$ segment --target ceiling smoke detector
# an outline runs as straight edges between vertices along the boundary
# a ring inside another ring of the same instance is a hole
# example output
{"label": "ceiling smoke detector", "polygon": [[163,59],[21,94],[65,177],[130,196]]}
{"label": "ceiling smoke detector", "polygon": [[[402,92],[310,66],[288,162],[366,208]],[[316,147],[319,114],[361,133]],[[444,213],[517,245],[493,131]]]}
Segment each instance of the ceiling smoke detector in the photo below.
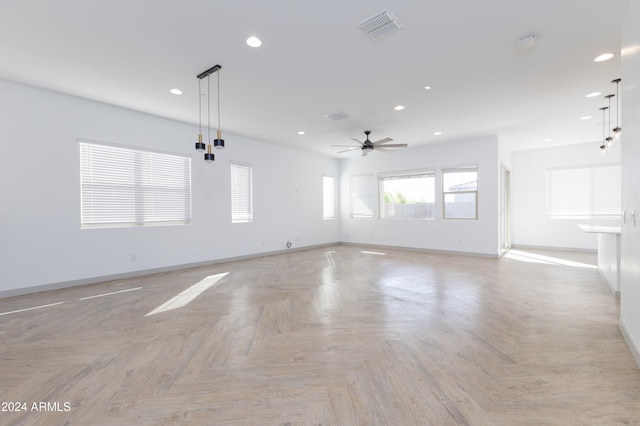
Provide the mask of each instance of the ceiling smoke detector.
{"label": "ceiling smoke detector", "polygon": [[523,50],[531,48],[535,46],[536,45],[537,37],[535,34],[531,34],[520,38],[516,41],[516,45],[518,50]]}
{"label": "ceiling smoke detector", "polygon": [[372,40],[376,40],[384,37],[394,32],[403,27],[403,25],[398,21],[390,10],[385,9],[356,24],[366,33],[367,33]]}

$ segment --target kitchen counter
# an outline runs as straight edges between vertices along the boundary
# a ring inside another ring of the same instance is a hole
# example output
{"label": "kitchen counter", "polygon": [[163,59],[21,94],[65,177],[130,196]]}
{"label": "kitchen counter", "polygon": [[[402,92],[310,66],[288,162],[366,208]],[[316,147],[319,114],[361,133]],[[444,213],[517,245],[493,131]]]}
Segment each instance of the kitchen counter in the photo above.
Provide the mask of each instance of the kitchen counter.
{"label": "kitchen counter", "polygon": [[609,288],[617,299],[620,297],[620,289],[621,235],[621,227],[617,226],[587,225],[582,224],[577,226],[585,232],[598,234],[598,269]]}

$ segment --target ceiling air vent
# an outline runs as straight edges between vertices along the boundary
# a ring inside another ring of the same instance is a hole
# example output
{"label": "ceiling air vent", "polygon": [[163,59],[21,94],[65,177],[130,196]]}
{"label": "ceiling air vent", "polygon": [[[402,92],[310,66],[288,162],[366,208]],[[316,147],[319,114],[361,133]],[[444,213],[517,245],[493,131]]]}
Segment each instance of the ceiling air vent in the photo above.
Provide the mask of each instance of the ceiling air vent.
{"label": "ceiling air vent", "polygon": [[372,40],[376,40],[384,37],[394,32],[403,27],[403,25],[398,21],[390,10],[385,9],[362,21],[357,24],[365,33],[367,33]]}
{"label": "ceiling air vent", "polygon": [[329,118],[337,121],[351,117],[349,115],[343,112],[335,112],[337,113],[327,114],[324,116],[327,118]]}

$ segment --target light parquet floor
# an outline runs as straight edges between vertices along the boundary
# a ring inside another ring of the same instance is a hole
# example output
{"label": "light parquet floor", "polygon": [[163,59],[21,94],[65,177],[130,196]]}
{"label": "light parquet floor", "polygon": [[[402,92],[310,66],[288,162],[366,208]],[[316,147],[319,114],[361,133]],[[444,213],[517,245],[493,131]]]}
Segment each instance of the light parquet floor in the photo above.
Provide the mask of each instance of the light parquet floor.
{"label": "light parquet floor", "polygon": [[[372,248],[338,245],[24,296],[0,299],[0,313],[63,302],[52,306],[0,316],[0,402],[21,404],[27,411],[0,412],[0,425],[427,425],[640,424],[640,372],[618,330],[618,306],[595,270],[595,254],[553,251],[519,253],[499,259],[408,251]],[[144,315],[203,278],[225,272],[230,273],[185,307],[148,316]],[[83,298],[140,287],[140,289],[88,299]],[[32,408],[41,402],[48,403],[41,412]]]}

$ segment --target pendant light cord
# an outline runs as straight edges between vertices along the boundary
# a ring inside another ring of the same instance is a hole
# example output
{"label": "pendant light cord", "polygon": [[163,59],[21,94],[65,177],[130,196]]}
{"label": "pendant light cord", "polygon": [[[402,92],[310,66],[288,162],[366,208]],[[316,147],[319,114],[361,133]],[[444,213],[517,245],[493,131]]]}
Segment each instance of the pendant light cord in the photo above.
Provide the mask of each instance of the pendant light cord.
{"label": "pendant light cord", "polygon": [[619,81],[616,81],[616,107],[617,105],[616,112],[616,129],[619,129],[619,119],[618,121],[619,115],[618,117],[619,111]]}
{"label": "pendant light cord", "polygon": [[199,79],[199,91],[198,95],[199,103],[199,134],[202,134],[202,129],[201,131],[202,123],[201,115],[202,113],[202,103],[201,98],[202,100],[201,85],[201,79]]}
{"label": "pendant light cord", "polygon": [[210,122],[210,84],[210,76],[207,76],[207,93],[208,109],[207,114],[208,112],[208,143],[210,143],[211,139],[210,135],[211,131]]}
{"label": "pendant light cord", "polygon": [[218,122],[218,126],[217,130],[220,130],[220,78],[221,70],[218,70],[217,75],[218,73],[217,84],[217,108]]}
{"label": "pendant light cord", "polygon": [[608,139],[611,139],[611,95],[608,100],[609,100],[608,114],[609,118],[608,133]]}

